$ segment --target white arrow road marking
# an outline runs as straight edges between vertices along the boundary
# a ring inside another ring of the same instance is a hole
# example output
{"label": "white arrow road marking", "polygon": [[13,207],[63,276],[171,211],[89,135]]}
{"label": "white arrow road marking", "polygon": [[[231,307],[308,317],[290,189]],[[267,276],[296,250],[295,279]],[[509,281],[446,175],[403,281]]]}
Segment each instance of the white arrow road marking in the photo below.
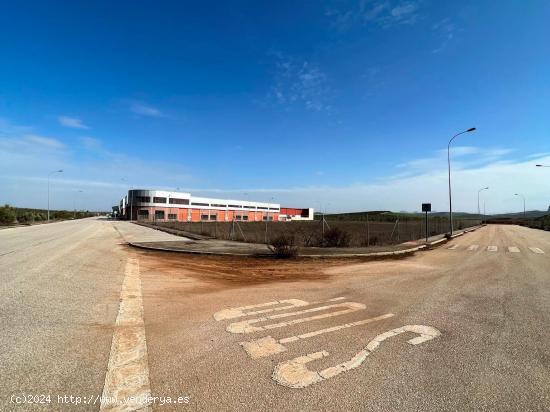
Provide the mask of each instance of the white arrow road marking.
{"label": "white arrow road marking", "polygon": [[454,245],[453,245],[449,247],[448,246],[448,250],[454,250],[459,246],[456,244]]}
{"label": "white arrow road marking", "polygon": [[496,246],[488,246],[487,249],[487,251],[492,252],[496,252],[498,251],[498,247]]}
{"label": "white arrow road marking", "polygon": [[380,316],[359,321],[339,325],[295,336],[285,338],[278,340],[278,341],[270,336],[246,342],[239,343],[252,358],[259,358],[276,354],[286,351],[288,349],[282,344],[285,344],[331,332],[337,331],[343,329],[367,324],[373,322],[389,318],[395,316],[391,312]]}
{"label": "white arrow road marking", "polygon": [[[345,302],[342,303],[324,306],[286,313],[242,321],[229,324],[226,329],[229,333],[246,333],[246,334],[260,331],[289,326],[305,322],[328,318],[354,312],[358,310],[362,310],[367,307],[363,304],[352,302]],[[343,310],[304,318],[300,318],[284,322],[269,324],[262,326],[250,326],[253,324],[266,321],[315,312],[327,310],[342,307],[349,308]]]}
{"label": "white arrow road marking", "polygon": [[101,402],[100,411],[125,411],[150,410],[150,401],[151,393],[149,381],[149,374],[145,330],[143,318],[143,311],[141,285],[139,266],[138,260],[130,257],[127,262],[120,298],[119,310],[113,335],[111,349]]}
{"label": "white arrow road marking", "polygon": [[474,245],[469,246],[467,250],[470,251],[474,251],[478,250],[479,246],[479,245],[474,244]]}
{"label": "white arrow road marking", "polygon": [[529,249],[533,252],[537,254],[544,254],[545,252],[541,249],[537,247],[529,247]]}
{"label": "white arrow road marking", "polygon": [[518,253],[520,252],[519,248],[518,248],[514,246],[509,246],[508,249],[509,252],[512,253]]}
{"label": "white arrow road marking", "polygon": [[420,335],[407,341],[410,345],[417,345],[433,339],[441,334],[440,331],[433,327],[421,325],[407,325],[402,327],[394,329],[379,335],[369,342],[365,349],[356,354],[353,358],[346,362],[330,367],[318,372],[309,370],[306,365],[310,362],[329,356],[328,351],[321,351],[298,357],[288,361],[280,363],[275,367],[272,377],[279,384],[292,388],[304,388],[313,384],[329,379],[342,373],[358,367],[365,361],[368,356],[378,348],[383,341],[391,337],[407,332],[412,332]]}

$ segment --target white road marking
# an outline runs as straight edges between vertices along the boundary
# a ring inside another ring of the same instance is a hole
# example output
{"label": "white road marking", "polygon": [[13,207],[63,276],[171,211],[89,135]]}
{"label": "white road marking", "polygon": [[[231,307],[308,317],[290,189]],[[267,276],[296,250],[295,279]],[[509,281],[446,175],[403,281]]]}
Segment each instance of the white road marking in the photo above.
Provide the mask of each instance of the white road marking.
{"label": "white road marking", "polygon": [[487,249],[487,251],[492,252],[496,252],[498,251],[498,247],[496,246],[488,246]]}
{"label": "white road marking", "polygon": [[448,246],[448,250],[455,250],[458,246],[459,245],[455,244],[449,247]]}
{"label": "white road marking", "polygon": [[519,248],[518,248],[514,246],[509,246],[508,249],[509,252],[512,253],[518,253],[520,252]]}
{"label": "white road marking", "polygon": [[318,372],[309,370],[306,365],[310,362],[329,356],[328,351],[321,351],[298,357],[288,361],[280,363],[275,367],[272,377],[275,381],[281,385],[293,388],[304,388],[313,384],[329,379],[342,373],[358,367],[365,361],[368,356],[378,348],[383,341],[391,337],[407,332],[412,332],[420,335],[407,341],[410,345],[417,345],[433,339],[441,334],[440,331],[433,327],[421,325],[407,325],[402,327],[394,329],[379,335],[369,342],[365,348],[348,361]]}
{"label": "white road marking", "polygon": [[249,355],[251,358],[259,358],[274,355],[285,351],[288,349],[282,345],[300,340],[309,338],[323,334],[340,330],[356,326],[359,326],[380,320],[387,319],[394,316],[391,312],[380,316],[350,323],[343,324],[295,336],[288,337],[278,340],[278,341],[270,336],[246,342],[241,342],[240,344]]}
{"label": "white road marking", "polygon": [[544,254],[545,252],[541,249],[537,247],[529,247],[529,248],[533,253],[540,254]]}
{"label": "white road marking", "polygon": [[151,392],[150,387],[145,330],[143,318],[143,310],[141,284],[138,259],[128,258],[120,298],[119,310],[113,335],[111,348],[100,408],[101,411],[125,411],[150,410],[150,400]]}
{"label": "white road marking", "polygon": [[475,244],[470,246],[469,246],[467,250],[470,251],[474,251],[478,250],[479,246],[480,245]]}
{"label": "white road marking", "polygon": [[[286,300],[275,301],[259,304],[240,307],[221,310],[213,315],[215,320],[218,321],[229,319],[266,313],[277,311],[281,311],[295,307],[306,306],[324,302],[313,302],[311,303],[297,299],[284,299]],[[280,306],[282,307],[264,309],[246,312],[251,309],[263,308],[282,304],[287,306]],[[345,299],[344,297],[331,298],[325,302],[332,302]]]}
{"label": "white road marking", "polygon": [[[266,330],[289,326],[300,323],[322,319],[346,314],[365,309],[367,307],[363,304],[352,302],[346,302],[342,303],[324,306],[286,313],[280,314],[237,322],[229,324],[226,329],[228,332],[237,334],[244,333],[246,334]],[[300,318],[284,322],[269,324],[262,326],[250,326],[253,324],[261,322],[309,313],[315,312],[342,307],[348,308],[343,310],[304,318]]]}

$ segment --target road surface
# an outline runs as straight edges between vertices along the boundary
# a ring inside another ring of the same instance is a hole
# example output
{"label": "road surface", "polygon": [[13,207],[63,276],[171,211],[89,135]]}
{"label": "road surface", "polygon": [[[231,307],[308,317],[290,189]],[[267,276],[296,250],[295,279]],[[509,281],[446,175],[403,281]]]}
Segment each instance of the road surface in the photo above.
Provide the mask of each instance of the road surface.
{"label": "road surface", "polygon": [[[138,251],[124,246],[124,240],[168,236],[133,224],[94,219],[0,230],[0,348],[0,410],[129,410],[144,407],[159,410],[550,410],[550,233],[514,226],[490,226],[455,239],[436,249],[399,260],[370,261],[338,260],[271,261],[264,259],[189,256]],[[40,404],[37,395],[51,396]]]}

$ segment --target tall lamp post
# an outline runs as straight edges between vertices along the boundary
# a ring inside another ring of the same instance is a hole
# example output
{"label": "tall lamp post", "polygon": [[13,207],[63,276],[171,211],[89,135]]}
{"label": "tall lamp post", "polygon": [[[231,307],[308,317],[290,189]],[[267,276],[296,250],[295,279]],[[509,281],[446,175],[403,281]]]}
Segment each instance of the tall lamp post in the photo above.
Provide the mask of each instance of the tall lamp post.
{"label": "tall lamp post", "polygon": [[48,208],[47,213],[47,220],[49,223],[50,219],[50,178],[52,174],[58,173],[62,173],[64,171],[61,169],[59,170],[53,171],[48,174],[48,195],[47,204]]}
{"label": "tall lamp post", "polygon": [[550,168],[550,165],[547,165],[537,164],[536,167],[543,167]]}
{"label": "tall lamp post", "polygon": [[73,219],[76,219],[76,198],[78,195],[78,193],[82,193],[84,191],[82,190],[77,190],[74,198],[73,199]]}
{"label": "tall lamp post", "polygon": [[523,218],[525,219],[526,215],[525,217],[526,213],[525,198],[522,194],[515,193],[514,195],[516,196],[520,196],[523,200]]}
{"label": "tall lamp post", "polygon": [[[477,202],[478,218],[480,215],[480,192],[484,190],[488,190],[489,188],[490,187],[485,187],[478,190]],[[482,218],[482,222],[483,224],[483,220]]]}
{"label": "tall lamp post", "polygon": [[453,228],[452,207],[452,200],[451,183],[451,179],[450,156],[450,146],[453,140],[460,135],[466,133],[475,131],[476,129],[477,128],[473,127],[466,130],[456,134],[449,140],[448,145],[448,180],[449,202],[449,211],[450,229],[450,233],[452,236],[453,232]]}

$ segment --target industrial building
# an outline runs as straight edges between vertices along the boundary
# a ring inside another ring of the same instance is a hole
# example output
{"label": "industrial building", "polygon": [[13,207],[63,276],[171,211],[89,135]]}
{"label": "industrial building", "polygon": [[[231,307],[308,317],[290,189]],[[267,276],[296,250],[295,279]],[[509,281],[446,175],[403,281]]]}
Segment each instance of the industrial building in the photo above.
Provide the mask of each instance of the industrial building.
{"label": "industrial building", "polygon": [[189,193],[157,190],[131,189],[120,201],[118,208],[120,214],[119,217],[129,220],[156,221],[171,221],[194,222],[217,221],[221,222],[238,221],[277,221],[314,220],[314,208],[295,208],[281,207],[281,204],[229,199],[222,199],[199,197],[193,196]]}

